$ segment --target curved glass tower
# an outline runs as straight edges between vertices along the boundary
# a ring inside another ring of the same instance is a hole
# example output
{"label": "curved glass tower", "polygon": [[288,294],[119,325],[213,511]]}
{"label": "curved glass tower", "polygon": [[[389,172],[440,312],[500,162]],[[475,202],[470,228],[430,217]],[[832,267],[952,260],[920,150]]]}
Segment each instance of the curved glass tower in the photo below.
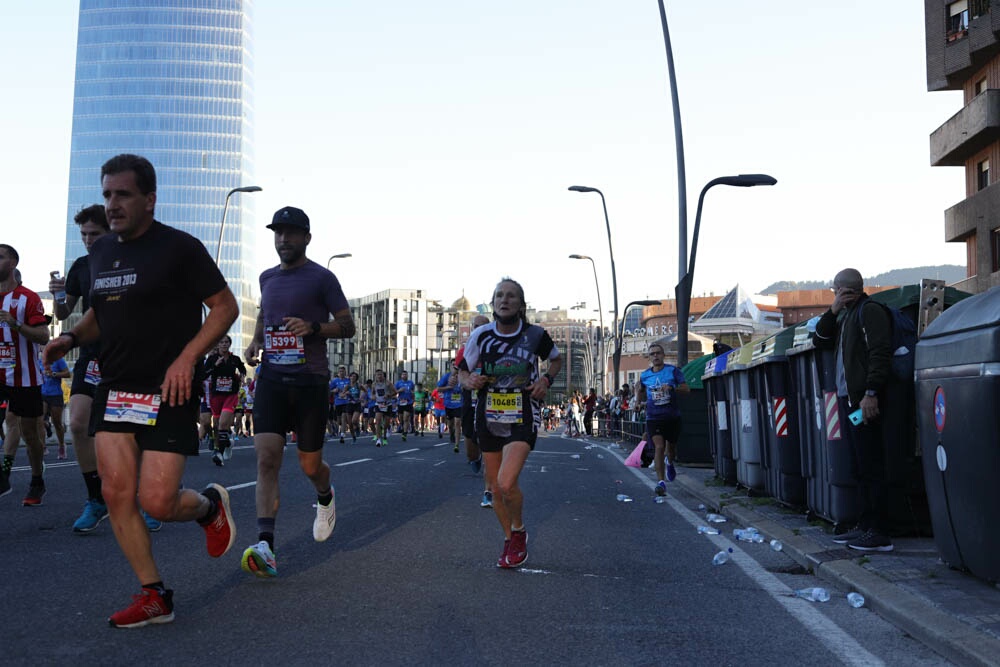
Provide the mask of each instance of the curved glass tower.
{"label": "curved glass tower", "polygon": [[252,15],[249,0],[80,0],[66,238],[65,268],[86,252],[72,217],[85,206],[101,202],[100,167],[109,158],[120,153],[133,153],[149,158],[158,173],[156,219],[198,237],[215,258],[222,234],[219,264],[240,304],[241,315],[232,332],[235,351],[243,351],[252,333],[257,308],[251,297],[255,245],[253,195],[238,193],[231,196],[224,224],[222,219],[227,195],[233,188],[254,185]]}

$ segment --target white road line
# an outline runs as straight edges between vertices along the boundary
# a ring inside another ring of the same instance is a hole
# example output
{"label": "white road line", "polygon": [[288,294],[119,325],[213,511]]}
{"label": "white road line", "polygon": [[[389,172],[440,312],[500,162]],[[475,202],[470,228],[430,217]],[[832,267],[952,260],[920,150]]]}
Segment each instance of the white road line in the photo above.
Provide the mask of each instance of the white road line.
{"label": "white road line", "polygon": [[402,450],[396,453],[398,455],[415,452],[420,451],[419,448],[412,448],[414,449]]}
{"label": "white road line", "polygon": [[371,461],[371,458],[365,458],[340,463],[338,464],[334,464],[334,467],[342,467],[356,464]]}
{"label": "white road line", "polygon": [[225,487],[227,491],[231,491],[256,486],[256,481],[248,482]]}
{"label": "white road line", "polygon": [[[763,590],[779,603],[791,616],[797,620],[821,643],[846,665],[885,665],[881,659],[868,651],[835,623],[811,605],[818,604],[796,598],[791,588],[782,582],[773,574],[765,569],[741,548],[740,544],[720,535],[705,536],[720,549],[732,548],[733,552],[729,561],[734,563]],[[667,504],[694,528],[703,523],[703,517],[691,511],[672,496],[668,496]],[[646,474],[635,468],[627,468],[651,490],[656,485]],[[624,466],[624,457],[606,447],[607,452],[619,460]],[[707,562],[705,567],[715,567]]]}

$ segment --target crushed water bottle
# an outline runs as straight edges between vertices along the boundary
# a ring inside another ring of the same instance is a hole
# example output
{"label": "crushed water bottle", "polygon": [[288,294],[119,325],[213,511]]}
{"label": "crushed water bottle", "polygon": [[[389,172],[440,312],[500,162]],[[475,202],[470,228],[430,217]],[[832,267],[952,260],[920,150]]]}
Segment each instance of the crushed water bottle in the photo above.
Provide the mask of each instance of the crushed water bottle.
{"label": "crushed water bottle", "polygon": [[772,539],[770,542],[770,546],[773,551],[779,552],[783,550],[783,545],[780,541],[776,539]]}
{"label": "crushed water bottle", "polygon": [[656,496],[655,495],[654,500],[657,504],[667,503],[670,499],[666,496]]}
{"label": "crushed water bottle", "polygon": [[864,606],[865,602],[865,598],[860,594],[856,592],[851,592],[846,596],[850,605],[854,608],[860,608]]}
{"label": "crushed water bottle", "polygon": [[631,497],[625,494],[618,494],[616,497],[617,501],[622,502],[632,502],[633,500]]}
{"label": "crushed water bottle", "polygon": [[713,559],[713,565],[717,566],[725,563],[728,561],[733,550],[732,548],[728,548],[727,550],[721,551],[716,554]]}
{"label": "crushed water bottle", "polygon": [[718,529],[711,527],[703,525],[699,525],[697,528],[697,532],[700,534],[711,535],[716,535],[720,534]]}
{"label": "crushed water bottle", "polygon": [[569,458],[576,460],[580,459],[582,457],[578,454],[574,454]]}
{"label": "crushed water bottle", "polygon": [[811,587],[798,590],[793,594],[797,597],[814,602],[827,602],[830,598],[830,594],[826,589],[819,587]]}
{"label": "crushed water bottle", "polygon": [[737,540],[756,543],[763,543],[764,539],[754,528],[748,528],[746,529],[733,529],[733,535]]}
{"label": "crushed water bottle", "polygon": [[706,515],[706,520],[713,523],[721,523],[727,521],[726,517],[714,513],[710,513]]}
{"label": "crushed water bottle", "polygon": [[699,504],[697,508],[700,511],[704,511],[706,508],[707,507],[703,504]]}

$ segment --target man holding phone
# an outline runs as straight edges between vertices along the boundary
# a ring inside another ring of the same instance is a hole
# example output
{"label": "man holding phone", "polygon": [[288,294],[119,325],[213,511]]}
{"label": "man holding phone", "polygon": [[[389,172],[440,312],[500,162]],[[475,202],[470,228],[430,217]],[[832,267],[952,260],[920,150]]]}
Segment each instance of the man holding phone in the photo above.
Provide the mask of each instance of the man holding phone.
{"label": "man holding phone", "polygon": [[834,541],[862,551],[893,551],[893,544],[885,533],[888,516],[888,498],[886,478],[886,446],[882,414],[890,397],[888,385],[891,369],[892,324],[889,313],[880,305],[870,300],[863,290],[863,279],[859,271],[849,268],[839,272],[833,281],[834,301],[829,310],[822,315],[816,326],[816,346],[836,349],[836,371],[838,396],[847,403],[849,412],[861,409],[861,423],[856,426],[855,450],[856,472],[862,495],[862,510],[856,529],[835,537]]}

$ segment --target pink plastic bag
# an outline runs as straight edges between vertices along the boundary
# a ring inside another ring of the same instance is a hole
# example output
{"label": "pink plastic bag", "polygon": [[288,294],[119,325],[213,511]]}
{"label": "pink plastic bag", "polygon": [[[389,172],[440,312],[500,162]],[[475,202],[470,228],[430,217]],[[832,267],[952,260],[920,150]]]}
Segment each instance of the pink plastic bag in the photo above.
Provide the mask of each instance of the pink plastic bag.
{"label": "pink plastic bag", "polygon": [[626,466],[634,467],[638,468],[642,466],[641,456],[646,444],[646,440],[641,440],[630,455],[626,458],[625,463]]}

